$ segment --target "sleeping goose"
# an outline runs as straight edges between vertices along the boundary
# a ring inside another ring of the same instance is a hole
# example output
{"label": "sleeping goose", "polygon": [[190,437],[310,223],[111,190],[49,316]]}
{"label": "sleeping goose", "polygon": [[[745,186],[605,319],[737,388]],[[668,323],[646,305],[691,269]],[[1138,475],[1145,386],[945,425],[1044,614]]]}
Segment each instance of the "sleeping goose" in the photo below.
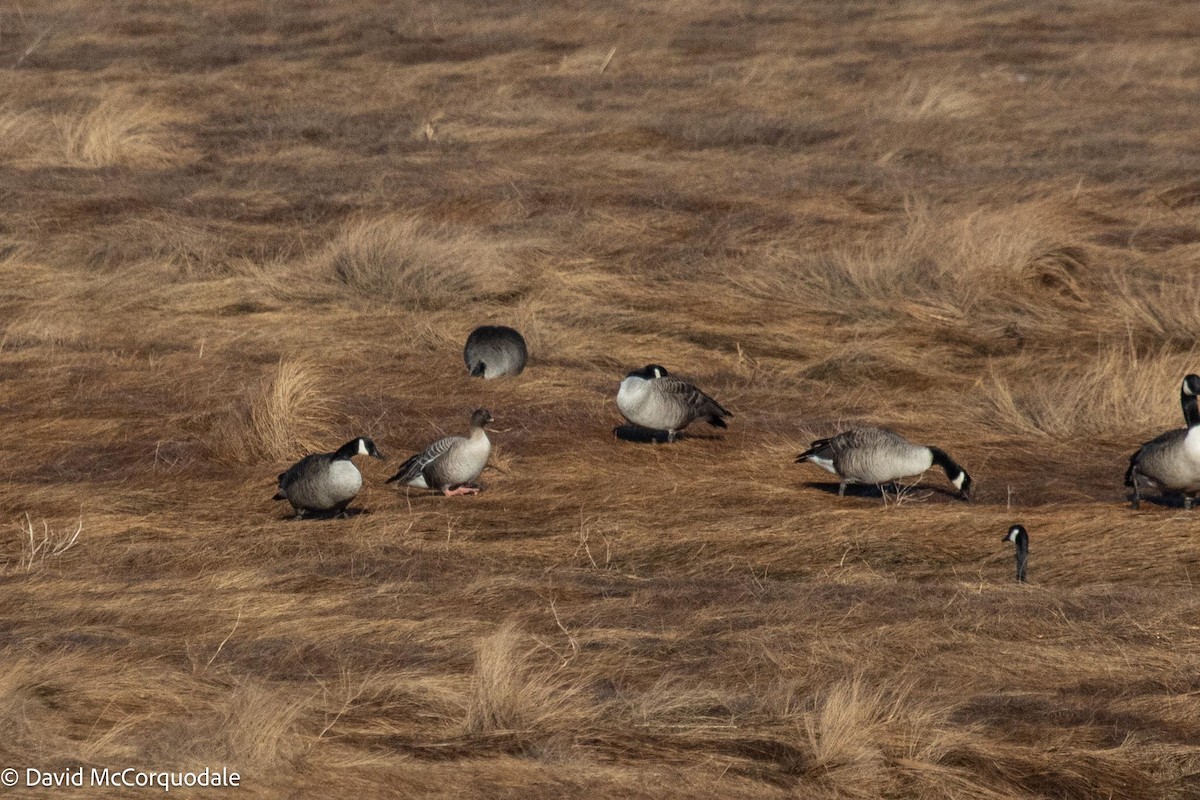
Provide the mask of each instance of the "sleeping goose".
{"label": "sleeping goose", "polygon": [[814,441],[810,448],[796,458],[796,463],[811,462],[838,476],[841,480],[838,494],[843,497],[847,483],[885,485],[902,478],[921,474],[935,464],[941,467],[961,498],[969,501],[972,481],[967,472],[939,448],[913,444],[897,433],[886,428],[868,427],[844,431],[830,438]]}
{"label": "sleeping goose", "polygon": [[307,512],[323,513],[332,511],[341,516],[362,486],[362,475],[350,459],[361,454],[380,459],[384,458],[370,437],[359,437],[348,442],[332,453],[312,454],[305,457],[278,476],[278,491],[272,499],[288,501],[296,512],[296,519],[302,518]]}
{"label": "sleeping goose", "polygon": [[470,333],[465,346],[463,355],[467,368],[472,376],[490,379],[498,377],[519,375],[524,369],[527,357],[527,349],[525,340],[517,330],[506,326],[488,326],[479,326]]}
{"label": "sleeping goose", "polygon": [[474,483],[488,462],[491,446],[484,427],[494,419],[487,409],[479,409],[472,414],[470,431],[467,436],[448,436],[438,440],[404,462],[397,473],[385,482],[390,483],[398,481],[410,486],[440,490],[447,496],[478,493],[482,488]]}
{"label": "sleeping goose", "polygon": [[702,420],[715,427],[727,428],[724,419],[733,415],[714,399],[690,383],[669,375],[666,369],[658,365],[651,364],[632,372],[621,382],[617,396],[617,405],[624,417],[636,425],[652,430],[667,431],[669,441],[674,441],[677,432],[685,428],[693,421]]}
{"label": "sleeping goose", "polygon": [[1156,487],[1165,494],[1182,494],[1184,509],[1191,509],[1194,495],[1200,492],[1200,392],[1200,376],[1188,375],[1181,385],[1181,402],[1187,427],[1168,431],[1141,446],[1130,458],[1124,481],[1125,486],[1132,488],[1131,507],[1137,510],[1140,506],[1142,484]]}

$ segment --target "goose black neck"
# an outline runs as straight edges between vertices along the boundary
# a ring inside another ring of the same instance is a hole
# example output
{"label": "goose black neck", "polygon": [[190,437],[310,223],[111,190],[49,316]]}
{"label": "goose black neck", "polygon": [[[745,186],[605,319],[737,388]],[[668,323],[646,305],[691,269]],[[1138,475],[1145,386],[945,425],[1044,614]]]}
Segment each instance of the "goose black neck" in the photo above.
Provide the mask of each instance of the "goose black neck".
{"label": "goose black neck", "polygon": [[359,448],[359,439],[354,439],[341,446],[333,455],[333,460],[347,460],[358,454]]}
{"label": "goose black neck", "polygon": [[932,462],[942,468],[948,478],[952,481],[965,471],[944,451],[936,447],[929,447],[932,457]]}
{"label": "goose black neck", "polygon": [[1181,392],[1181,403],[1187,427],[1190,428],[1200,425],[1200,399],[1197,395]]}
{"label": "goose black neck", "polygon": [[1027,578],[1028,542],[1028,535],[1023,530],[1017,534],[1015,542],[1016,552],[1016,578],[1018,582],[1026,582]]}

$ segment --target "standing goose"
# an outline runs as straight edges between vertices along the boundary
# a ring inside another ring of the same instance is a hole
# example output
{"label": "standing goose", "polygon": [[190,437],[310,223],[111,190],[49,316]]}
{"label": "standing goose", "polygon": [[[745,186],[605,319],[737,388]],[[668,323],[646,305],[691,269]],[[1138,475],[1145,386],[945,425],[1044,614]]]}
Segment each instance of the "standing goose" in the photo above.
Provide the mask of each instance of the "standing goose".
{"label": "standing goose", "polygon": [[527,349],[525,340],[517,330],[506,326],[488,326],[479,326],[470,333],[465,346],[463,355],[467,368],[472,376],[490,379],[503,376],[517,376],[523,371],[527,358]]}
{"label": "standing goose", "polygon": [[333,453],[312,454],[305,457],[278,476],[278,490],[273,500],[287,500],[295,510],[297,520],[309,512],[321,513],[333,511],[343,516],[347,506],[357,496],[362,484],[362,475],[350,459],[359,455],[366,455],[383,460],[383,456],[369,437],[359,437],[346,443]]}
{"label": "standing goose", "polygon": [[702,420],[715,427],[727,428],[724,418],[733,416],[714,399],[690,383],[669,375],[665,368],[653,363],[631,373],[621,382],[617,396],[617,405],[624,417],[632,423],[647,429],[667,431],[669,443],[675,439],[677,432],[685,428],[693,421]]}
{"label": "standing goose", "polygon": [[1181,387],[1181,393],[1180,398],[1186,427],[1191,427],[1200,423],[1200,375],[1190,374],[1184,378]]}
{"label": "standing goose", "polygon": [[1182,494],[1184,509],[1192,509],[1194,495],[1200,492],[1200,383],[1200,376],[1189,374],[1183,381],[1181,388],[1181,402],[1187,427],[1168,431],[1141,446],[1130,458],[1124,481],[1125,486],[1132,488],[1131,508],[1140,509],[1142,483],[1159,488],[1164,494]]}
{"label": "standing goose", "polygon": [[961,499],[969,501],[972,481],[968,473],[945,452],[937,448],[913,444],[892,430],[874,427],[846,430],[830,438],[814,441],[810,448],[796,458],[796,463],[811,462],[838,476],[841,480],[838,495],[843,496],[848,483],[880,485],[893,482],[901,478],[921,474],[935,464],[942,468]]}
{"label": "standing goose", "polygon": [[491,452],[491,444],[484,427],[493,420],[489,410],[479,409],[472,414],[470,431],[467,436],[448,436],[438,440],[404,462],[397,473],[385,482],[390,483],[398,481],[410,486],[440,490],[447,496],[478,493],[482,488],[474,483],[486,465]]}
{"label": "standing goose", "polygon": [[1006,535],[1002,538],[1002,542],[1013,542],[1015,546],[1016,570],[1016,581],[1021,582],[1026,582],[1026,571],[1028,555],[1028,535],[1024,526],[1017,524],[1010,527]]}

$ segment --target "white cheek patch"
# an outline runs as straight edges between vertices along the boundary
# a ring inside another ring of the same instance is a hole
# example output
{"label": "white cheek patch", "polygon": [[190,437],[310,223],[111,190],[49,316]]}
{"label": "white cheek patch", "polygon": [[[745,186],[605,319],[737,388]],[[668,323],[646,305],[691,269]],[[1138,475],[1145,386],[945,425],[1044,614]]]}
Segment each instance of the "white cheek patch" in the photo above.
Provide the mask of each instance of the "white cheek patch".
{"label": "white cheek patch", "polygon": [[360,438],[358,441],[359,445],[358,452],[359,455],[370,455],[364,440]]}
{"label": "white cheek patch", "polygon": [[956,489],[961,490],[966,477],[966,472],[961,472],[952,482]]}

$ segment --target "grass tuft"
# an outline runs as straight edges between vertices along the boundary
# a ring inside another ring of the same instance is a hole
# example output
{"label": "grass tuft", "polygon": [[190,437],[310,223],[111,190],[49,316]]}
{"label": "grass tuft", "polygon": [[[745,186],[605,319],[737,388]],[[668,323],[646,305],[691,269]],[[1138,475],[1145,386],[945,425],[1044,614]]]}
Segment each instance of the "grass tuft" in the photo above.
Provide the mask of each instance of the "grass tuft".
{"label": "grass tuft", "polygon": [[331,408],[316,367],[307,360],[295,358],[280,361],[273,374],[248,391],[234,409],[215,424],[209,443],[219,458],[234,463],[255,463],[283,461],[329,447],[323,435],[328,427]]}
{"label": "grass tuft", "polygon": [[518,297],[524,290],[508,263],[505,250],[490,240],[466,229],[434,224],[416,217],[389,216],[380,219],[356,221],[348,225],[329,247],[325,259],[334,279],[358,295],[374,303],[397,306],[416,311],[436,310],[481,299],[499,300]]}
{"label": "grass tuft", "polygon": [[528,756],[545,757],[561,751],[586,733],[595,718],[595,710],[589,706],[580,689],[554,676],[552,669],[538,661],[535,657],[540,648],[510,622],[481,641],[477,649],[471,694],[463,729],[467,735],[499,741],[504,747]]}
{"label": "grass tuft", "polygon": [[106,96],[91,109],[78,116],[61,115],[56,122],[63,141],[66,164],[73,166],[97,168],[119,165],[166,166],[180,160],[181,148],[172,126],[175,116],[146,102],[140,102],[124,94],[114,93]]}

